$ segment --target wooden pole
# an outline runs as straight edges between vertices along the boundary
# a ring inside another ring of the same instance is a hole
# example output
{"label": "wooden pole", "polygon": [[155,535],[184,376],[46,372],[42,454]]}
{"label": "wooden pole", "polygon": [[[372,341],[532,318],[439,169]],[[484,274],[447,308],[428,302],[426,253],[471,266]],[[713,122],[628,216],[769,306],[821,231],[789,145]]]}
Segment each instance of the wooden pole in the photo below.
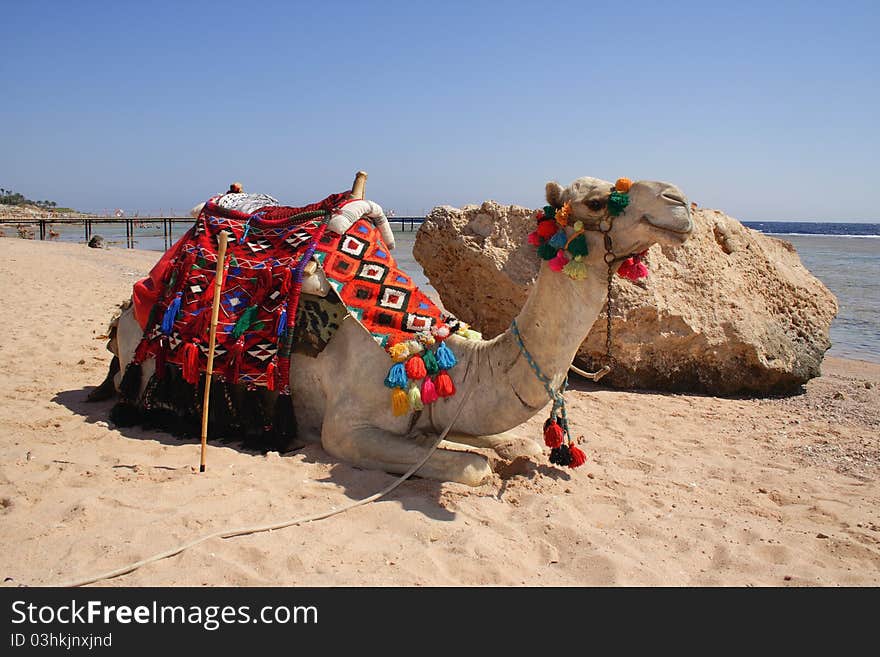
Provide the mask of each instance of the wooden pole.
{"label": "wooden pole", "polygon": [[200,472],[205,472],[206,466],[206,447],[210,389],[213,372],[213,365],[215,350],[215,343],[221,293],[225,269],[225,256],[227,245],[227,234],[224,230],[218,234],[218,245],[217,264],[214,283],[214,293],[209,338],[209,347],[204,392],[201,431],[201,445]]}
{"label": "wooden pole", "polygon": [[351,196],[355,199],[363,199],[365,192],[365,186],[367,178],[367,173],[363,171],[358,171],[355,177],[352,188]]}

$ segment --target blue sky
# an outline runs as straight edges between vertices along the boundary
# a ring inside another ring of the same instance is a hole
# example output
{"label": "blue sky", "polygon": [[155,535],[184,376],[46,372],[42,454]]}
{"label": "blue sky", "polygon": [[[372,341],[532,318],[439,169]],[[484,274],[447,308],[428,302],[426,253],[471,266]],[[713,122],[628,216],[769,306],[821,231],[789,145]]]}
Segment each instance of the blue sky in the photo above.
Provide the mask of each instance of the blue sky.
{"label": "blue sky", "polygon": [[358,168],[369,171],[368,196],[399,215],[419,214],[438,204],[460,205],[489,199],[537,207],[548,179],[567,183],[579,176],[666,180],[678,184],[691,199],[745,220],[876,220],[879,140],[877,122],[880,93],[880,2],[635,2],[618,3],[420,2],[28,2],[0,0],[0,186],[82,209],[185,209],[239,179],[249,191],[265,191],[294,206],[347,187]]}

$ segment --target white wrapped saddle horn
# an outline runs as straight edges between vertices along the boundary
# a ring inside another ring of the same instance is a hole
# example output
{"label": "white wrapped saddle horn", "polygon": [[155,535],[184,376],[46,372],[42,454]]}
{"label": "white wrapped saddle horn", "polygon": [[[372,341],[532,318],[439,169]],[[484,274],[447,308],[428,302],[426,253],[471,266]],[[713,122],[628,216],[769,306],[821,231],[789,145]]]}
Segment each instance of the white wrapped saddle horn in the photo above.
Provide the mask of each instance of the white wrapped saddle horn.
{"label": "white wrapped saddle horn", "polygon": [[389,249],[393,249],[395,245],[395,239],[389,223],[382,208],[377,203],[367,200],[358,200],[347,203],[339,212],[333,215],[328,225],[328,229],[341,235],[358,220],[365,217],[369,219],[377,229],[386,245]]}

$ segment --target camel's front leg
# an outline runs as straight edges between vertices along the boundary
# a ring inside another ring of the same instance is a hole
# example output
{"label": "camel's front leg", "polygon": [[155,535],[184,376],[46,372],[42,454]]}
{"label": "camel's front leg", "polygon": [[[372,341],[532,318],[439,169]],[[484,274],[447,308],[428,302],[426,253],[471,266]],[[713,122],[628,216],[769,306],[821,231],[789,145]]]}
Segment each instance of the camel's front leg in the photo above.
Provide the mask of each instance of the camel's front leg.
{"label": "camel's front leg", "polygon": [[[383,470],[390,473],[403,474],[424,457],[430,447],[421,441],[405,438],[376,427],[351,428],[340,423],[329,421],[324,424],[322,431],[322,445],[329,454],[363,468]],[[478,486],[493,475],[487,457],[470,452],[438,448],[417,472],[418,476],[444,481],[453,481],[472,486]]]}
{"label": "camel's front leg", "polygon": [[446,438],[451,442],[468,445],[473,447],[491,449],[503,459],[512,460],[519,457],[534,457],[542,454],[541,445],[533,439],[518,435],[513,430],[499,434],[476,436],[466,434],[452,433]]}

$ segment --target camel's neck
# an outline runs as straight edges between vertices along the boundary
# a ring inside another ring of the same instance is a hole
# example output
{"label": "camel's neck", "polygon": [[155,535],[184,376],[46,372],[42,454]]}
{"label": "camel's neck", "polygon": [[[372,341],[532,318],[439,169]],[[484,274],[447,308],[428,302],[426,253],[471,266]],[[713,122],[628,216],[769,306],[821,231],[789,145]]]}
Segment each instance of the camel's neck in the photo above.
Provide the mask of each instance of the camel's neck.
{"label": "camel's neck", "polygon": [[[576,282],[563,273],[551,271],[545,264],[541,269],[535,285],[516,321],[523,344],[545,376],[552,379],[554,387],[558,387],[566,376],[570,365],[579,347],[586,337],[601,312],[606,299],[607,279],[591,270],[586,280]],[[518,380],[514,382],[520,395],[528,391],[530,400],[537,401],[547,396],[544,386],[533,373],[526,381]],[[504,339],[513,341],[519,350],[513,330],[508,328]],[[531,373],[531,366],[526,365]]]}
{"label": "camel's neck", "polygon": [[[606,298],[607,282],[603,271],[590,271],[587,280],[574,281],[564,274],[551,270],[543,264],[536,282],[516,321],[521,340],[535,364],[557,390],[565,378],[573,358],[602,310]],[[478,348],[476,383],[481,390],[469,405],[474,407],[457,429],[467,433],[478,434],[498,433],[513,428],[537,413],[550,400],[544,386],[522,353],[513,330],[509,328],[505,333]]]}

